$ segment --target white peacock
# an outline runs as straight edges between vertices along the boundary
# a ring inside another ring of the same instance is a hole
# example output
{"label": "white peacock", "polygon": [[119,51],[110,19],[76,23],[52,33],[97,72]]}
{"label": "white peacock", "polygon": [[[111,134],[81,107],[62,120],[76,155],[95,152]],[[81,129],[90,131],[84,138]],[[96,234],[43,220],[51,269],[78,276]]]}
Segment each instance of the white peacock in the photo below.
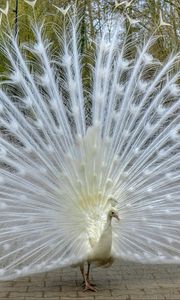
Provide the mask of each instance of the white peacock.
{"label": "white peacock", "polygon": [[[126,38],[122,24],[115,27],[110,43],[105,31],[97,43],[94,69],[92,65],[92,88],[87,99],[84,92],[81,70],[81,56],[78,50],[77,24],[71,21],[71,28],[62,37],[59,33],[59,50],[54,56],[51,43],[42,32],[43,26],[34,25],[34,41],[29,45],[18,45],[17,38],[10,32],[4,36],[4,42],[0,47],[9,62],[9,73],[1,83],[0,96],[0,263],[0,279],[5,280],[69,265],[79,265],[85,282],[85,289],[95,290],[89,280],[90,263],[94,261],[99,265],[111,264],[115,258],[120,258],[145,263],[180,263],[180,240],[179,236],[180,226],[180,156],[179,151],[180,89],[178,84],[179,70],[172,71],[179,60],[179,55],[170,55],[163,65],[153,58],[150,49],[154,39],[144,42],[138,50],[134,58],[128,56],[131,45]],[[84,262],[88,262],[88,275],[84,270]]]}

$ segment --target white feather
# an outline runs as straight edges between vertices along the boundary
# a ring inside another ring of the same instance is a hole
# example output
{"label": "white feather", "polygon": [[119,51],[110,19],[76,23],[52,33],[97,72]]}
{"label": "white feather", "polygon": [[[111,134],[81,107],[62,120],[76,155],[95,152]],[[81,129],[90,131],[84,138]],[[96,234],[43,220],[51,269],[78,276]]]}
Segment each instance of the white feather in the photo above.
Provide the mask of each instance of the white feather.
{"label": "white feather", "polygon": [[[73,264],[77,264],[89,259],[94,260],[101,258],[105,260],[111,257],[117,257],[141,262],[176,263],[180,262],[180,208],[179,195],[180,191],[179,122],[179,72],[171,72],[179,59],[178,55],[171,55],[163,65],[158,64],[149,53],[150,48],[153,43],[152,39],[144,43],[134,59],[127,61],[127,50],[130,46],[124,39],[123,24],[115,30],[111,43],[107,39],[106,32],[98,43],[95,66],[92,76],[94,79],[91,98],[92,112],[84,96],[81,69],[81,57],[78,50],[77,25],[72,21],[71,36],[66,32],[60,43],[61,81],[56,70],[59,61],[51,57],[50,42],[42,36],[42,26],[34,28],[35,42],[29,47],[23,48],[18,46],[17,39],[10,34],[4,38],[6,45],[1,48],[10,64],[9,80],[1,84],[0,95],[0,231],[0,279],[6,279]],[[107,217],[110,208],[108,198],[113,198],[118,202],[117,206],[120,222],[108,222]],[[148,83],[143,79],[144,69],[153,64],[156,71]],[[31,52],[33,57],[33,68],[26,56],[26,51]]]}

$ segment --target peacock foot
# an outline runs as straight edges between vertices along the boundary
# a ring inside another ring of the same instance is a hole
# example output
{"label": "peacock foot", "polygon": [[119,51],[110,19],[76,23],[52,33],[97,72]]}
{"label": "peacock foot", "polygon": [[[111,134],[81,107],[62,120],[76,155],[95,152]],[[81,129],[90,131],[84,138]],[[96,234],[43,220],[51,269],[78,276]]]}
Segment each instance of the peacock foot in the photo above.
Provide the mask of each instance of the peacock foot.
{"label": "peacock foot", "polygon": [[84,288],[83,292],[89,291],[93,291],[96,292],[97,290],[93,287],[95,286],[91,284],[87,281],[86,283],[85,281]]}
{"label": "peacock foot", "polygon": [[[96,284],[92,283],[88,280],[87,281],[90,285],[94,287],[94,286],[98,286]],[[81,285],[84,287],[85,287],[85,281],[83,281]]]}

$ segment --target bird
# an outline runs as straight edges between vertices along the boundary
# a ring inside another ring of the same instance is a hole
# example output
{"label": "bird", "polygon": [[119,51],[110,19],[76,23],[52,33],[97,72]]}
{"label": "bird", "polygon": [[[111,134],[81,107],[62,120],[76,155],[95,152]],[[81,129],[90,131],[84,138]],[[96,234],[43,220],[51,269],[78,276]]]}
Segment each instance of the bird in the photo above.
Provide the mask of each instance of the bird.
{"label": "bird", "polygon": [[0,46],[0,53],[6,57],[6,71],[0,82],[0,254],[0,280],[7,280],[69,266],[79,266],[84,282],[84,290],[96,291],[90,280],[90,265],[107,266],[120,259],[143,263],[180,263],[180,241],[179,237],[180,223],[180,165],[180,133],[179,114],[180,106],[179,71],[178,66],[180,55],[172,52],[163,63],[153,56],[152,48],[157,37],[142,38],[140,42],[129,40],[123,18],[114,22],[111,35],[105,25],[102,35],[98,35],[93,47],[96,51],[89,67],[89,87],[83,80],[83,71],[82,54],[79,48],[79,21],[68,12],[63,29],[58,28],[55,23],[57,40],[55,46],[46,33],[45,22],[31,22],[33,37],[29,43],[19,42],[18,36],[6,27]]}
{"label": "bird", "polygon": [[93,217],[93,222],[91,226],[88,231],[89,233],[89,243],[91,248],[91,252],[89,254],[87,258],[88,265],[87,274],[85,271],[84,264],[84,260],[80,265],[80,269],[82,276],[84,280],[83,282],[84,284],[84,291],[97,291],[93,284],[90,283],[89,274],[90,276],[90,266],[92,262],[94,262],[98,263],[98,266],[110,266],[113,262],[113,257],[111,256],[112,234],[112,225],[111,227],[112,218],[116,218],[118,221],[120,220],[118,215],[118,211],[113,207],[114,200],[116,202],[113,198],[109,198],[107,202],[111,205],[110,206],[106,214],[107,218],[105,222],[103,228],[102,225],[97,227]]}

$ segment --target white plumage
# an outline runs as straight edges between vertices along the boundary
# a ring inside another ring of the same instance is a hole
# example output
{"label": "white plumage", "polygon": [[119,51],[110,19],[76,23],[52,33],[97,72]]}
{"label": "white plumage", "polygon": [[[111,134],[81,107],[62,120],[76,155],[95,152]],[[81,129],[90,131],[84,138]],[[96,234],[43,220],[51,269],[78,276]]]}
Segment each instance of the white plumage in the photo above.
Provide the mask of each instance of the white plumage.
{"label": "white plumage", "polygon": [[[84,95],[81,71],[81,59],[78,49],[76,24],[72,21],[71,28],[59,39],[60,51],[51,56],[50,42],[42,36],[43,27],[35,25],[34,30],[35,41],[28,45],[18,46],[17,39],[10,33],[4,37],[4,45],[0,45],[10,64],[9,73],[5,81],[1,82],[0,99],[0,239],[0,279],[4,280],[68,265],[80,265],[84,278],[88,281],[83,268],[84,261],[97,261],[100,265],[112,262],[115,257],[140,262],[180,263],[180,215],[179,130],[180,89],[178,83],[179,71],[173,71],[179,60],[179,55],[171,55],[163,65],[153,58],[150,50],[153,40],[145,41],[134,56],[130,50],[131,44],[126,39],[122,24],[115,27],[110,43],[105,32],[98,42],[94,68],[92,68],[92,90],[88,99]],[[112,212],[119,216],[120,222],[112,221]],[[86,281],[86,289],[91,284]]]}

